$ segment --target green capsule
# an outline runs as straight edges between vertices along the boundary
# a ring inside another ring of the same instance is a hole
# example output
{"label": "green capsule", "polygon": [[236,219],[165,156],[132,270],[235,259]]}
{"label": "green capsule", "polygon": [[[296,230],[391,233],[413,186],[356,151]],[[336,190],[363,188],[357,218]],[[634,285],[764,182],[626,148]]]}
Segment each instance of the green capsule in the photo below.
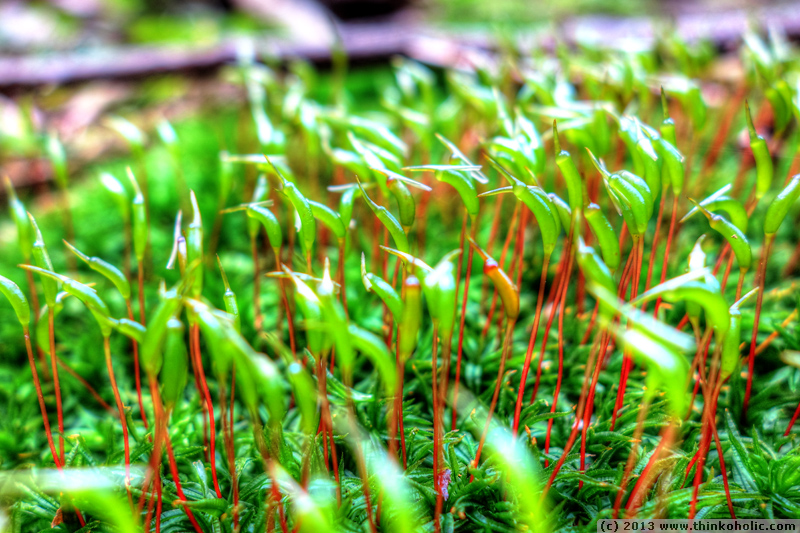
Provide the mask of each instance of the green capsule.
{"label": "green capsule", "polygon": [[772,107],[775,124],[775,130],[779,132],[783,131],[790,122],[792,115],[792,91],[784,79],[778,79],[770,86],[765,89],[765,95]]}
{"label": "green capsule", "polygon": [[554,206],[562,227],[571,227],[572,211],[567,203],[557,195],[554,193],[548,193],[548,197]]}
{"label": "green capsule", "polygon": [[228,197],[232,189],[234,176],[233,164],[227,156],[228,156],[227,152],[220,152],[220,159],[219,184],[219,206],[224,207],[227,203]]}
{"label": "green capsule", "polygon": [[182,396],[187,382],[188,372],[188,356],[184,332],[184,323],[175,317],[171,317],[167,323],[163,354],[163,363],[160,374],[161,390],[161,397],[166,411],[171,412]]}
{"label": "green capsule", "polygon": [[569,152],[562,150],[558,133],[557,124],[555,120],[553,122],[553,135],[556,163],[560,170],[567,186],[569,204],[572,210],[579,210],[583,208],[583,182],[575,164]]}
{"label": "green capsule", "polygon": [[194,191],[190,191],[190,199],[193,212],[193,217],[191,222],[188,226],[186,234],[187,260],[190,267],[194,269],[190,290],[190,294],[195,298],[199,298],[202,293],[204,269],[203,236],[202,220],[196,197]]}
{"label": "green capsule", "polygon": [[65,291],[78,299],[88,307],[92,308],[106,315],[110,315],[110,310],[105,302],[100,298],[95,290],[89,286],[57,273],[31,265],[20,265],[21,268],[40,274],[43,278],[48,277],[60,282]]}
{"label": "green capsule", "polygon": [[311,255],[316,235],[316,229],[315,218],[310,205],[308,201],[293,183],[285,179],[278,169],[274,169],[282,181],[282,186],[281,193],[287,198],[294,208],[300,222],[300,233],[302,250],[308,259]]}
{"label": "green capsule", "polygon": [[340,148],[329,148],[326,151],[332,162],[335,165],[343,167],[350,171],[353,175],[360,176],[367,176],[370,174],[369,169],[363,158],[358,153]]}
{"label": "green capsule", "polygon": [[352,219],[352,213],[355,199],[361,195],[361,190],[358,186],[347,188],[343,193],[340,199],[339,212],[342,221],[346,228],[349,227]]}
{"label": "green capsule", "polygon": [[455,321],[456,305],[456,291],[457,285],[454,272],[455,268],[453,261],[461,253],[460,249],[446,255],[423,279],[423,288],[428,304],[428,308],[432,319],[438,322],[441,338],[446,339],[451,337]]}
{"label": "green capsule", "polygon": [[126,226],[130,219],[131,201],[128,192],[122,183],[115,177],[109,173],[105,172],[100,174],[100,180],[102,185],[111,195],[113,200],[116,204]]}
{"label": "green capsule", "polygon": [[389,190],[393,195],[398,206],[400,221],[406,232],[410,229],[415,220],[415,200],[408,188],[402,181],[390,177],[387,181],[387,186]]}
{"label": "green capsule", "polygon": [[147,246],[149,227],[147,216],[145,199],[137,181],[134,176],[130,168],[127,168],[128,176],[134,189],[134,196],[132,200],[131,207],[133,231],[133,238],[134,250],[137,261],[141,264],[144,260]]}
{"label": "green capsule", "polygon": [[[209,349],[214,368],[218,376],[226,376],[232,362],[231,347],[231,339],[234,331],[229,320],[229,316],[202,302],[189,298],[184,299],[190,327],[198,326]],[[164,349],[169,335],[169,325],[174,317],[169,317],[164,332]]]}
{"label": "green capsule", "polygon": [[[33,229],[35,239],[32,246],[32,254],[35,264],[41,269],[53,272],[54,269],[48,253],[40,230],[33,216],[28,212],[28,218]],[[40,276],[45,297],[45,301],[51,309],[55,306],[56,295],[59,290],[59,284],[57,280],[47,276]]]}
{"label": "green capsule", "polygon": [[359,180],[358,184],[361,194],[374,214],[383,224],[388,230],[397,249],[403,252],[408,253],[410,249],[407,236],[401,224],[397,220],[386,208],[375,203],[366,193],[362,185]]}
{"label": "green capsule", "polygon": [[140,363],[148,375],[156,376],[161,368],[163,361],[162,347],[166,334],[169,320],[180,313],[183,302],[176,289],[171,289],[164,294],[159,304],[148,320],[144,340],[141,344],[140,351]]}
{"label": "green capsule", "polygon": [[606,113],[602,108],[598,107],[594,111],[592,115],[591,132],[597,152],[601,157],[608,153],[611,148],[611,131],[606,117]]}
{"label": "green capsule", "polygon": [[480,205],[474,179],[465,172],[461,171],[447,170],[436,172],[437,179],[452,186],[458,193],[469,215],[474,218],[478,215],[480,209]]}
{"label": "green capsule", "polygon": [[670,414],[677,419],[682,419],[686,415],[688,404],[688,394],[687,387],[690,376],[689,364],[685,355],[654,339],[639,328],[623,329],[616,335],[626,350],[631,350],[635,361],[647,367],[646,380],[646,391],[652,391],[663,390],[666,394]]}
{"label": "green capsule", "polygon": [[317,292],[321,308],[321,315],[327,327],[328,332],[336,348],[336,353],[342,369],[346,384],[352,377],[354,358],[355,343],[349,332],[348,320],[343,307],[335,294],[335,287],[330,274],[330,261],[326,257],[323,267],[323,278],[317,286]]}
{"label": "green capsule", "polygon": [[376,293],[386,305],[392,314],[395,320],[400,320],[403,315],[403,302],[393,287],[382,278],[367,271],[365,255],[362,251],[361,260],[361,273],[362,281],[367,291]]}
{"label": "green capsule", "polygon": [[503,305],[506,316],[509,321],[514,321],[518,318],[520,309],[519,291],[515,284],[498,264],[488,253],[478,246],[470,236],[470,244],[484,260],[484,265],[483,269],[484,273],[490,280],[497,291]]}
{"label": "green capsule", "polygon": [[[592,247],[586,245],[582,237],[579,236],[577,242],[576,257],[578,265],[589,283],[593,283],[603,288],[611,294],[615,293],[617,289],[611,272],[605,262],[603,262]],[[600,310],[606,317],[611,318],[616,314],[616,308],[602,303]]]}
{"label": "green capsule", "polygon": [[630,234],[638,237],[644,235],[649,221],[647,203],[642,195],[637,188],[618,174],[612,174],[604,180],[612,201],[628,223]]}
{"label": "green capsule", "polygon": [[349,116],[347,120],[348,125],[354,132],[373,143],[385,149],[391,151],[396,157],[404,157],[408,149],[406,143],[396,135],[385,125],[373,120],[355,116]]}
{"label": "green capsule", "polygon": [[707,218],[712,229],[713,229],[725,238],[731,247],[737,259],[738,264],[741,269],[747,270],[751,267],[752,261],[752,252],[750,244],[746,236],[733,223],[718,215],[711,213],[701,205],[692,199],[689,199]]}
{"label": "green capsule", "polygon": [[31,318],[31,313],[27,299],[19,286],[9,279],[0,275],[0,291],[8,300],[11,304],[24,330],[27,331]]}
{"label": "green capsule", "polygon": [[[458,148],[455,144],[450,141],[443,136],[437,133],[436,135],[437,139],[445,145],[451,153],[451,161],[457,161],[462,164],[468,166],[475,166]],[[488,184],[489,182],[488,178],[483,174],[479,167],[468,171],[471,178],[481,184]]]}
{"label": "green capsule", "polygon": [[758,292],[758,286],[743,296],[730,307],[730,326],[723,342],[721,355],[720,368],[720,378],[723,383],[732,375],[738,365],[741,353],[740,347],[741,337],[741,315],[740,308],[746,301]]}
{"label": "green capsule", "polygon": [[598,160],[591,151],[587,150],[593,164],[602,175],[612,203],[619,214],[623,216],[633,236],[641,236],[645,232],[652,213],[654,203],[651,191],[645,182],[635,174],[625,171],[613,174],[609,172],[602,161]]}
{"label": "green capsule", "polygon": [[[381,169],[390,167],[398,171],[401,163],[392,156],[384,157],[380,157],[375,146],[368,147],[351,133],[348,130],[347,138],[366,167]],[[388,196],[389,192],[387,187],[385,174],[378,172],[371,173],[375,178],[375,182],[379,187],[382,194]]]}
{"label": "green capsule", "polygon": [[113,116],[108,119],[107,124],[124,138],[130,145],[132,149],[140,151],[144,149],[146,139],[143,132],[138,127],[128,120],[119,116]]}
{"label": "green capsule", "polygon": [[[689,272],[702,271],[706,269],[707,255],[702,247],[706,237],[704,234],[699,237],[688,255],[688,268]],[[702,312],[702,308],[697,302],[691,301],[685,302],[686,312],[690,322],[695,328],[699,327],[699,323]]]}
{"label": "green capsule", "polygon": [[380,249],[401,259],[404,262],[410,274],[413,270],[419,278],[424,279],[429,273],[433,271],[433,268],[420,259],[413,256],[408,253],[381,245]]}
{"label": "green capsule", "polygon": [[[251,198],[251,206],[259,204],[267,199],[269,188],[267,179],[264,174],[260,174],[257,179]],[[247,225],[250,238],[255,239],[258,233],[259,227],[259,220],[250,215],[249,206],[248,207],[248,221]]]}
{"label": "green capsule", "polygon": [[[300,309],[306,324],[319,324],[322,320],[322,311],[320,299],[299,277],[284,267],[285,270],[296,286],[295,297],[295,302]],[[317,327],[307,327],[306,332],[307,345],[312,354],[318,356],[331,347],[331,343],[329,336]]]}
{"label": "green capsule", "polygon": [[658,156],[657,152],[650,139],[644,133],[640,122],[636,119],[636,126],[638,131],[636,147],[640,153],[643,166],[643,172],[644,180],[650,191],[659,191],[661,188],[661,169],[662,161]]}
{"label": "green capsule", "polygon": [[660,128],[661,137],[667,142],[676,147],[677,145],[675,124],[673,120],[669,115],[669,111],[665,92],[663,86],[661,88],[661,96],[663,119]]}
{"label": "green capsule", "polygon": [[[726,303],[720,291],[718,283],[709,284],[707,268],[690,272],[685,275],[674,278],[652,288],[640,296],[632,303],[636,305],[647,302],[659,297],[671,302],[680,301],[695,303],[701,306],[705,313],[707,324],[714,329],[718,342],[722,341],[730,325],[730,314]],[[698,281],[698,277],[705,277],[705,281]]]}
{"label": "green capsule", "polygon": [[786,217],[790,208],[800,196],[800,173],[792,177],[792,178],[784,189],[777,195],[768,208],[764,220],[764,229],[765,235],[769,237],[775,235]]}
{"label": "green capsule", "polygon": [[685,180],[684,157],[673,144],[663,138],[660,138],[655,141],[655,147],[660,159],[663,161],[662,170],[662,190],[666,190],[666,186],[671,186],[674,195],[679,196],[682,192]]}
{"label": "green capsule", "polygon": [[88,257],[65,240],[64,243],[70,251],[83,261],[93,270],[97,272],[113,283],[125,300],[129,300],[131,296],[131,289],[130,284],[126,276],[118,269],[109,263],[97,257]]}
{"label": "green capsule", "polygon": [[[728,185],[701,201],[699,205],[711,212],[724,211],[728,216],[732,224],[738,228],[742,233],[746,233],[749,222],[747,211],[743,204],[740,201],[723,194],[732,187]],[[694,207],[680,220],[681,224],[700,211],[698,207]]]}
{"label": "green capsule", "polygon": [[114,328],[121,333],[140,344],[144,342],[146,333],[146,328],[138,322],[126,318],[122,318],[115,321]]}
{"label": "green capsule", "polygon": [[282,230],[279,222],[271,210],[264,206],[250,204],[247,208],[246,212],[248,217],[261,223],[265,229],[270,245],[274,250],[278,250],[282,244]]}
{"label": "green capsule", "polygon": [[[489,158],[490,163],[503,175],[508,182],[512,184],[511,189],[515,196],[527,206],[534,215],[539,226],[542,237],[544,253],[549,256],[556,247],[561,229],[561,222],[552,201],[544,191],[537,186],[529,187],[509,173],[493,159]],[[490,195],[496,191],[491,191],[482,195]]]}
{"label": "green capsule", "polygon": [[227,313],[232,316],[234,327],[238,333],[241,331],[241,319],[238,304],[235,293],[231,289],[227,276],[223,268],[219,256],[217,256],[217,260],[225,291],[223,295],[223,301]]}
{"label": "green capsule", "polygon": [[110,310],[105,302],[99,297],[94,289],[84,284],[67,277],[48,270],[33,266],[27,265],[19,265],[24,269],[36,272],[44,279],[49,278],[61,282],[62,286],[66,292],[75,297],[87,306],[89,310],[97,321],[104,337],[109,337],[114,320],[111,317]]}
{"label": "green capsule", "polygon": [[[642,153],[638,148],[638,138],[639,130],[636,121],[627,116],[621,116],[619,119],[619,136],[622,139],[633,162],[634,173],[638,175],[643,175],[645,168],[645,164]],[[591,150],[587,149],[591,155]]]}
{"label": "green capsule", "polygon": [[301,422],[301,428],[304,434],[309,435],[315,434],[316,424],[318,423],[317,412],[317,402],[318,392],[314,381],[307,370],[298,362],[293,361],[289,352],[286,370],[286,374],[291,385],[293,394],[300,414]]}
{"label": "green capsule", "polygon": [[398,349],[401,361],[407,361],[411,356],[416,348],[417,342],[417,336],[422,324],[422,295],[420,282],[414,275],[408,275],[405,280],[403,287],[403,312],[398,324]]}
{"label": "green capsule", "polygon": [[617,175],[634,187],[644,201],[645,215],[648,221],[652,218],[655,207],[655,203],[653,195],[653,190],[657,191],[659,189],[652,189],[646,181],[638,176],[626,170],[622,170],[617,173]]}
{"label": "green capsule", "polygon": [[340,216],[337,212],[325,205],[312,200],[308,200],[308,203],[315,218],[321,222],[340,240],[346,238],[346,228]]}
{"label": "green capsule", "polygon": [[533,123],[523,113],[521,109],[516,109],[516,122],[517,130],[520,134],[522,147],[527,159],[532,162],[533,166],[532,171],[537,174],[542,174],[545,170],[546,155],[545,150],[545,146],[541,136]]}
{"label": "green capsule", "polygon": [[758,201],[764,196],[771,186],[773,179],[773,166],[772,157],[766,141],[762,136],[758,135],[754,127],[749,107],[749,103],[745,100],[745,112],[751,148],[756,164],[756,185],[755,196]]}
{"label": "green capsule", "polygon": [[5,177],[5,182],[9,203],[9,209],[16,226],[18,244],[24,260],[29,263],[32,251],[32,227],[25,208],[21,201],[17,197],[13,186],[9,178]]}
{"label": "green capsule", "polygon": [[377,369],[379,374],[383,379],[385,390],[385,394],[390,395],[394,393],[396,387],[397,377],[397,373],[395,367],[395,361],[389,352],[385,342],[383,339],[361,328],[354,324],[349,324],[347,330],[354,349],[360,352],[372,361]]}
{"label": "green capsule", "polygon": [[616,272],[621,260],[621,254],[617,234],[600,207],[596,203],[591,203],[584,207],[584,215],[598,243],[604,262],[611,272]]}
{"label": "green capsule", "polygon": [[57,136],[53,134],[49,134],[46,138],[45,143],[45,150],[53,167],[53,173],[57,186],[63,190],[68,187],[68,178],[67,159],[66,152],[63,145]]}

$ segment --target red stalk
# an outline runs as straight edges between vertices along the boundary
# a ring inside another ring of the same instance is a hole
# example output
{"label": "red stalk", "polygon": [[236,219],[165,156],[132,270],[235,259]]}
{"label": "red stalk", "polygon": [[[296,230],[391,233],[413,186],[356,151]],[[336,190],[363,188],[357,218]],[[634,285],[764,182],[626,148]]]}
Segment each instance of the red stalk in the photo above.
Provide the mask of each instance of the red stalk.
{"label": "red stalk", "polygon": [[[503,248],[499,262],[500,269],[505,269],[505,262],[511,239],[514,234],[514,228],[520,216],[520,202],[517,202],[515,208]],[[481,334],[481,338],[484,340],[492,323],[499,293],[494,289],[492,301],[484,329]]]}
{"label": "red stalk", "polygon": [[110,338],[104,335],[104,347],[105,361],[120,420],[123,432],[124,451],[125,461],[125,480],[126,488],[130,500],[130,453],[128,431],[127,421],[124,408],[116,381],[111,358],[110,343]]}
{"label": "red stalk", "polygon": [[[586,442],[587,432],[591,419],[593,413],[594,399],[600,371],[604,365],[607,351],[611,340],[611,336],[607,331],[603,331],[600,339],[601,348],[597,359],[587,402],[584,412],[584,422],[581,432],[580,471],[585,471],[586,449]],[[633,264],[633,254],[629,254],[629,256],[622,273],[618,288],[617,297],[621,298],[624,293],[627,292],[631,271]],[[580,483],[578,488],[582,488],[582,483]]]}
{"label": "red stalk", "polygon": [[[664,189],[661,196],[655,231],[651,245],[650,259],[649,260],[648,268],[645,280],[645,293],[650,287],[654,263],[655,263],[657,248],[660,235],[664,207],[666,196],[666,189]],[[645,303],[643,307],[643,311],[646,311],[647,303]]]}
{"label": "red stalk", "polygon": [[[567,292],[572,269],[572,247],[570,247],[568,265],[564,282],[562,284],[562,290],[560,296],[560,304],[558,314],[558,352],[559,362],[556,386],[554,392],[553,400],[550,412],[555,413],[557,408],[559,395],[561,387],[563,375],[564,352],[563,329],[563,324]],[[550,439],[554,418],[549,418],[544,449],[546,454],[549,453]],[[548,464],[546,459],[545,464]]]}
{"label": "red stalk", "polygon": [[159,476],[159,465],[161,461],[163,435],[166,430],[164,416],[161,403],[156,376],[148,374],[149,387],[153,401],[155,420],[155,427],[153,443],[153,450],[151,454],[146,475],[141,487],[141,494],[137,506],[137,513],[141,513],[147,494],[149,485],[154,476]]}
{"label": "red stalk", "polygon": [[[138,403],[143,423],[146,430],[150,428],[149,427],[146,412],[143,405],[139,359],[139,350],[138,341],[131,339],[132,344],[134,364],[134,374]],[[130,300],[128,299],[126,303],[128,313],[128,317],[131,321],[135,320]],[[143,321],[141,325],[145,325]]]}
{"label": "red stalk", "polygon": [[[611,426],[611,430],[614,429],[618,413],[624,403],[624,398],[628,376],[632,366],[632,361],[629,355],[625,354],[623,358],[623,362],[616,402],[612,416]],[[634,300],[637,297],[643,256],[643,240],[634,239],[634,247],[630,252],[636,254],[636,261],[633,267],[633,282],[631,288],[630,300]]]}
{"label": "red stalk", "polygon": [[[568,440],[564,447],[563,452],[556,464],[545,487],[544,493],[546,494],[564,463],[576,439],[579,427],[583,417],[586,407],[587,392],[590,379],[590,370],[596,358],[600,339],[598,336],[590,351],[585,368],[584,377],[579,400],[575,410],[575,417]],[[579,487],[583,486],[579,484]]]}
{"label": "red stalk", "polygon": [[[487,245],[487,252],[491,254],[491,245],[495,242],[499,229],[500,220],[502,211],[503,195],[498,195],[495,203],[495,207],[491,229]],[[481,298],[481,312],[483,312],[484,304],[486,300],[486,296],[488,287],[488,279],[484,278],[482,285]]]}
{"label": "red stalk", "polygon": [[222,497],[217,478],[215,450],[216,446],[216,427],[213,403],[211,397],[204,372],[200,350],[200,338],[199,323],[192,326],[191,346],[193,355],[194,364],[197,371],[201,387],[201,391],[208,409],[208,419],[210,427],[209,443],[210,447],[209,458],[211,466],[212,476],[215,491],[218,498]]}
{"label": "red stalk", "polygon": [[713,417],[716,410],[716,403],[713,399],[719,394],[719,390],[721,383],[716,386],[714,391],[708,399],[710,400],[704,409],[703,416],[704,431],[702,432],[698,452],[698,457],[696,463],[692,497],[689,514],[689,519],[693,519],[695,515],[696,511],[697,498],[703,473],[703,468],[710,444],[711,433],[708,429],[714,422]]}
{"label": "red stalk", "polygon": [[649,474],[655,464],[662,454],[664,450],[668,448],[675,432],[675,427],[671,424],[663,430],[660,441],[645,467],[642,471],[632,491],[626,506],[626,516],[630,518],[634,516],[639,505],[646,492],[651,484],[651,480]]}
{"label": "red stalk", "polygon": [[[586,439],[588,427],[590,423],[593,410],[593,403],[600,372],[603,366],[606,351],[609,344],[610,336],[607,331],[603,331],[599,338],[600,345],[602,346],[597,357],[587,400],[583,413],[583,423],[581,431],[580,468],[580,472],[585,472],[586,456]],[[581,482],[578,489],[583,487]]]}
{"label": "red stalk", "polygon": [[[496,407],[505,370],[506,362],[510,354],[515,320],[507,320],[505,336],[500,363],[492,398],[484,427],[479,443],[475,458],[472,463],[476,468],[479,463],[481,453],[491,424],[491,420]],[[471,476],[470,483],[475,477]]]}
{"label": "red stalk", "polygon": [[529,404],[532,404],[536,399],[539,387],[545,350],[549,334],[555,315],[556,308],[560,303],[558,297],[561,293],[562,286],[566,276],[565,269],[571,268],[571,264],[568,265],[571,255],[571,241],[572,235],[570,235],[562,250],[560,259],[555,279],[548,297],[548,302],[551,306],[551,311],[548,317],[540,350],[534,387]]}
{"label": "red stalk", "polygon": [[58,426],[59,430],[59,448],[61,465],[65,464],[64,437],[64,427],[61,393],[57,365],[57,356],[55,347],[54,324],[54,312],[53,308],[48,306],[49,345],[51,364],[51,370],[53,378],[56,401]]}
{"label": "red stalk", "polygon": [[550,258],[550,254],[546,254],[543,261],[542,272],[539,285],[535,315],[521,376],[518,392],[513,425],[513,436],[516,437],[518,433],[525,386],[526,384],[532,358],[534,345],[537,337],[544,297],[546,284],[547,274]]}
{"label": "red stalk", "polygon": [[799,403],[790,421],[784,434],[784,436],[788,436],[790,433],[793,426],[800,415],[800,403]]}
{"label": "red stalk", "polygon": [[[459,326],[459,332],[453,396],[452,409],[452,421],[451,430],[457,430],[457,402],[460,382],[465,322],[467,303],[470,284],[474,250],[470,245],[468,255],[464,291],[462,298],[461,312]],[[475,239],[477,232],[477,223],[473,221],[470,234],[472,239]],[[465,233],[465,224],[462,228],[461,243],[462,257],[465,243],[464,237]],[[457,279],[460,280],[461,261],[459,264],[459,275]],[[464,225],[467,217],[465,212]]]}
{"label": "red stalk", "polygon": [[24,326],[24,336],[28,359],[32,374],[45,430],[48,442],[55,465],[60,470],[62,466],[57,452],[55,446],[51,431],[38,373],[33,354],[28,326]]}
{"label": "red stalk", "polygon": [[721,445],[716,424],[712,423],[711,427],[716,447],[717,448],[720,467],[722,474],[727,503],[730,513],[732,519],[736,519],[735,513],[730,492],[728,477],[723,454],[723,450]]}
{"label": "red stalk", "polygon": [[[670,251],[674,235],[678,200],[678,196],[674,194],[673,199],[672,210],[670,224],[667,241],[663,257],[660,283],[664,283],[666,279],[669,256]],[[654,316],[658,317],[658,311],[661,304],[661,298],[659,297],[656,301],[654,312]]]}
{"label": "red stalk", "polygon": [[[31,302],[34,313],[34,320],[38,322],[38,313],[40,309],[38,296],[34,280],[32,271],[26,269],[25,272],[30,294]],[[42,368],[42,373],[46,381],[48,379],[47,362],[43,350],[37,346],[38,354]]]}
{"label": "red stalk", "polygon": [[[164,437],[168,454],[170,470],[175,484],[176,492],[182,503],[187,501],[184,493],[182,487],[179,477],[176,463],[169,435],[167,433]],[[184,505],[184,509],[189,519],[197,533],[202,533],[202,530],[196,520],[190,508]]]}
{"label": "red stalk", "polygon": [[643,433],[643,425],[649,406],[649,401],[645,400],[639,411],[632,441],[632,447],[627,460],[619,490],[618,491],[615,500],[612,517],[615,519],[619,517],[619,512],[626,487],[633,469],[636,463],[636,457],[638,450],[638,446]]}
{"label": "red stalk", "polygon": [[590,320],[583,338],[580,343],[580,345],[584,345],[589,339],[593,330],[595,324],[599,309],[599,302],[596,302]]}
{"label": "red stalk", "polygon": [[743,417],[746,417],[751,393],[752,383],[754,368],[754,363],[759,323],[764,291],[766,270],[769,255],[774,238],[774,235],[766,235],[765,242],[759,267],[756,279],[756,283],[760,288],[757,295],[757,299],[754,322],[748,359],[748,371],[747,382],[743,405]]}

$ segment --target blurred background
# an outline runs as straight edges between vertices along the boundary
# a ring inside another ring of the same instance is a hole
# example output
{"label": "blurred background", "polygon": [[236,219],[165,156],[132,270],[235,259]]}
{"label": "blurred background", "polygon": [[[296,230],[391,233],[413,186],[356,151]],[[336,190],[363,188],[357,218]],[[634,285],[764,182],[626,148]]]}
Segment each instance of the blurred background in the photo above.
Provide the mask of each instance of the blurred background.
{"label": "blurred background", "polygon": [[[481,61],[481,54],[513,42],[522,50],[555,49],[560,43],[619,48],[632,52],[673,29],[696,50],[734,51],[748,25],[779,29],[790,38],[800,37],[800,6],[792,2],[735,0],[380,0],[1,0],[0,5],[0,168],[18,188],[34,186],[52,178],[50,166],[41,162],[40,133],[55,133],[66,145],[72,170],[83,170],[84,164],[125,149],[124,140],[103,127],[103,117],[111,113],[124,115],[146,131],[164,117],[175,121],[208,109],[237,108],[245,99],[243,87],[230,66],[250,56],[271,65],[311,71],[307,66],[329,67],[334,50],[348,59],[350,90],[374,96],[392,56],[405,55],[435,67],[470,67]],[[234,141],[218,139],[220,147]]]}

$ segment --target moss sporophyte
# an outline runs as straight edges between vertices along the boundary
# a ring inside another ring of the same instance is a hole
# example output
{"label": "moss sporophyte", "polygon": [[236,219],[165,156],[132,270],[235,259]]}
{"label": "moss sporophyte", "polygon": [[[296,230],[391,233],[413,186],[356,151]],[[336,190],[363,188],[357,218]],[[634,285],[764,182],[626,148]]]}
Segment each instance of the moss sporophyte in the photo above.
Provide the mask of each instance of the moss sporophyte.
{"label": "moss sporophyte", "polygon": [[[0,456],[8,481],[0,487],[14,531],[116,529],[133,531],[595,531],[598,518],[796,517],[800,509],[797,481],[798,358],[796,205],[800,184],[794,161],[798,144],[796,51],[776,33],[766,41],[751,31],[744,37],[740,77],[729,85],[711,78],[717,57],[662,31],[654,43],[633,53],[582,46],[526,56],[507,46],[475,70],[438,70],[399,58],[365,90],[338,47],[332,76],[300,62],[278,70],[244,54],[233,67],[248,101],[231,116],[216,108],[195,121],[158,119],[154,129],[134,115],[103,120],[131,149],[120,161],[93,160],[90,180],[74,161],[75,142],[42,130],[31,145],[52,169],[59,200],[56,211],[6,179],[8,251],[1,266],[0,387],[9,421],[0,425]],[[727,283],[734,261],[739,269],[736,286]]]}

